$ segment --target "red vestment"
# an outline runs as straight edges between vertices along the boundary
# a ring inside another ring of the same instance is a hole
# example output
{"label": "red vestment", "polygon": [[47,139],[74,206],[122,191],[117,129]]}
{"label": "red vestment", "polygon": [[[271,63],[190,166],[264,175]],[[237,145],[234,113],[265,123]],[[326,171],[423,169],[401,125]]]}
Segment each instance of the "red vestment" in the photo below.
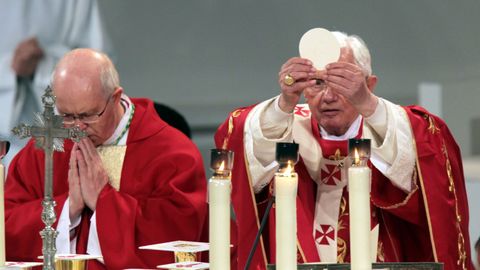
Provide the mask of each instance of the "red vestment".
{"label": "red vestment", "polygon": [[[201,155],[194,144],[180,132],[168,125],[158,117],[150,100],[144,99],[131,99],[135,106],[135,111],[128,134],[126,152],[121,175],[120,191],[116,191],[109,183],[104,187],[98,198],[96,212],[96,223],[101,250],[104,257],[105,265],[95,261],[90,261],[88,269],[155,268],[156,265],[173,262],[173,254],[169,252],[138,250],[139,246],[177,240],[200,241],[206,214],[206,182]],[[40,217],[42,209],[41,203],[44,193],[44,151],[35,148],[33,139],[14,159],[11,165],[5,188],[5,209],[7,260],[14,261],[33,261],[41,254],[42,240],[38,232],[45,227]],[[73,145],[71,141],[65,141],[65,152],[54,152],[54,163],[53,192],[56,203],[57,222],[68,194],[68,173],[70,152]],[[88,208],[84,210],[81,224],[77,228],[77,251],[85,252],[91,213]]]}
{"label": "red vestment", "polygon": [[[372,168],[372,190],[371,195],[372,215],[380,227],[379,238],[378,258],[388,262],[411,262],[432,261],[445,263],[445,270],[473,269],[470,257],[470,248],[468,230],[468,207],[460,151],[447,126],[442,120],[419,107],[405,107],[413,132],[417,159],[413,182],[415,186],[411,193],[407,194],[396,187],[384,176],[376,168]],[[215,136],[216,147],[225,147],[235,152],[234,168],[232,172],[232,201],[236,219],[236,235],[235,251],[238,256],[235,267],[243,269],[266,206],[266,199],[270,196],[273,181],[259,194],[254,194],[247,169],[248,164],[244,148],[244,130],[246,117],[254,106],[235,110],[219,128]],[[310,177],[301,158],[295,168],[299,176],[297,203],[297,222],[298,256],[299,262],[318,262],[319,258],[312,233],[317,185]],[[273,207],[269,218],[269,222],[254,256],[250,269],[266,269],[266,264],[275,262],[275,210]],[[312,136],[319,132],[316,125],[312,125]],[[344,247],[349,248],[348,237]]]}

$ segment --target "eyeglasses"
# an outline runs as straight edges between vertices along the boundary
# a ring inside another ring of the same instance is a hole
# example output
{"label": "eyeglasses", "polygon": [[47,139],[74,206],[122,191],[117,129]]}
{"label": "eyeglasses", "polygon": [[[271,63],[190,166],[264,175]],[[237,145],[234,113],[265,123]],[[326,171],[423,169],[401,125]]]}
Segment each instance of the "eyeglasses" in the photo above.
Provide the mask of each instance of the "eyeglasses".
{"label": "eyeglasses", "polygon": [[325,90],[327,86],[324,80],[320,79],[316,79],[316,83],[314,87],[315,88],[321,91]]}
{"label": "eyeglasses", "polygon": [[[315,91],[315,93],[318,93],[322,92],[327,89],[327,85],[324,80],[320,79],[316,79],[316,84],[312,87]],[[366,76],[365,79],[366,82],[368,82],[368,78],[371,76]]]}
{"label": "eyeglasses", "polygon": [[100,117],[104,114],[112,96],[110,96],[107,101],[103,109],[100,113],[96,114],[81,114],[77,116],[76,116],[72,114],[65,114],[61,115],[63,118],[63,123],[68,125],[73,124],[74,124],[76,119],[77,119],[83,123],[88,124],[90,124],[98,121]]}
{"label": "eyeglasses", "polygon": [[316,79],[316,84],[310,88],[314,89],[313,90],[313,92],[315,95],[324,91],[325,89],[326,91],[327,86],[324,80],[318,79]]}

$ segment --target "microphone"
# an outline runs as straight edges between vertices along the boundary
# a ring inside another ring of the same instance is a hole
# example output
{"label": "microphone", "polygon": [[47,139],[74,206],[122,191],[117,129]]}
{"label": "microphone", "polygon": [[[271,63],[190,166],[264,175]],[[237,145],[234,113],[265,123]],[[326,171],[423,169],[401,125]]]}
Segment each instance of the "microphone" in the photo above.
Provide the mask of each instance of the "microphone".
{"label": "microphone", "polygon": [[245,265],[244,270],[248,270],[252,260],[262,233],[267,223],[268,217],[273,204],[275,200],[275,196],[273,194],[269,199],[267,207],[263,216],[259,230],[254,241]]}

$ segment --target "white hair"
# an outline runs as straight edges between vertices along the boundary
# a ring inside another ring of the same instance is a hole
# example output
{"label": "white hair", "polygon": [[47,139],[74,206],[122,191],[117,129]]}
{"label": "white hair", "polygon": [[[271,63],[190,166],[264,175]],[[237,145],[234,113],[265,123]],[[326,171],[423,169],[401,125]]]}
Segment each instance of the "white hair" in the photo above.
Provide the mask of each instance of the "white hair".
{"label": "white hair", "polygon": [[352,49],[354,57],[356,62],[368,76],[372,75],[371,56],[368,48],[366,44],[359,36],[355,35],[349,35],[342,32],[335,31],[331,33],[333,33],[336,38],[339,42],[341,47],[348,47]]}
{"label": "white hair", "polygon": [[120,87],[120,84],[118,72],[110,59],[106,54],[102,53],[101,53],[106,63],[102,65],[100,77],[101,82],[103,90],[106,96],[108,96],[114,92],[116,88]]}

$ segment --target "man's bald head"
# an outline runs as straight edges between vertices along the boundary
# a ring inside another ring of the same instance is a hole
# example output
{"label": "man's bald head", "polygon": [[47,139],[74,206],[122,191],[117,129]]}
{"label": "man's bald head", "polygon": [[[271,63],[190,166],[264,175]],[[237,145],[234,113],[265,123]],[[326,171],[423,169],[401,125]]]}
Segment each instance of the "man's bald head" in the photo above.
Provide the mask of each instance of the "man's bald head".
{"label": "man's bald head", "polygon": [[73,118],[73,122],[63,122],[67,125],[75,125],[86,131],[92,142],[97,146],[105,142],[114,132],[124,113],[124,109],[121,103],[121,98],[123,90],[119,85],[118,74],[110,59],[106,55],[90,49],[76,49],[66,54],[58,63],[53,74],[51,86],[56,97],[56,107],[59,114],[64,116],[64,120]]}
{"label": "man's bald head", "polygon": [[[114,90],[120,86],[118,73],[108,56],[92,49],[84,48],[73,50],[66,54],[64,56],[57,64],[52,76],[51,84],[55,92],[60,91],[88,91],[93,95],[101,94],[106,97],[112,94]],[[85,86],[78,89],[70,89],[65,85],[71,85],[71,82],[76,82],[76,85],[82,85]]]}

